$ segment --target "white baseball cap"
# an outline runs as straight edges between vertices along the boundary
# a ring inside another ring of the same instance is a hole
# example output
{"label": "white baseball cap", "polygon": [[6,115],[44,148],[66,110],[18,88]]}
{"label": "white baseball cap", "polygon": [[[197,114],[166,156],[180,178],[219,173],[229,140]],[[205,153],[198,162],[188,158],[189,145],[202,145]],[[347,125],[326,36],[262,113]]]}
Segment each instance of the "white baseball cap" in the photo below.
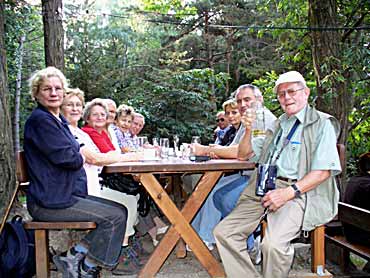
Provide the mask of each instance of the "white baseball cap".
{"label": "white baseball cap", "polygon": [[278,79],[276,80],[274,90],[274,92],[275,94],[279,85],[285,83],[300,82],[306,86],[306,82],[302,75],[299,72],[295,71],[290,71],[280,75]]}

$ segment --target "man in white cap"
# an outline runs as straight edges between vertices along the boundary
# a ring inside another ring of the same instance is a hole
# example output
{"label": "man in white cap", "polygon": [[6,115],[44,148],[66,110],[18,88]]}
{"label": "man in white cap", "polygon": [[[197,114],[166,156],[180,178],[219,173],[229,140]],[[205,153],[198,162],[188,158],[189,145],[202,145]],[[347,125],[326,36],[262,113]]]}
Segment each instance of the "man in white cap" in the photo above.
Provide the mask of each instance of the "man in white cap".
{"label": "man in white cap", "polygon": [[[270,175],[269,180],[275,184],[276,188],[268,191],[256,191],[257,168],[251,176],[249,185],[242,194],[235,208],[214,230],[217,245],[227,276],[235,278],[242,277],[287,278],[292,263],[294,251],[291,241],[299,236],[301,230],[308,231],[331,220],[336,215],[339,195],[335,182],[334,176],[341,171],[340,162],[336,147],[336,140],[339,133],[339,125],[336,119],[329,115],[318,111],[308,105],[308,99],[310,91],[302,75],[294,70],[278,76],[274,89],[281,106],[285,113],[277,121],[277,127],[273,133],[268,132],[263,145],[257,150],[255,145],[251,145],[251,126],[254,120],[254,116],[247,112],[242,118],[242,122],[246,129],[238,149],[238,158],[248,158],[254,155],[255,161],[271,170],[275,168],[276,179]],[[263,265],[262,274],[257,271],[252,262],[246,249],[245,240],[250,235],[265,216],[268,224],[262,243]]]}

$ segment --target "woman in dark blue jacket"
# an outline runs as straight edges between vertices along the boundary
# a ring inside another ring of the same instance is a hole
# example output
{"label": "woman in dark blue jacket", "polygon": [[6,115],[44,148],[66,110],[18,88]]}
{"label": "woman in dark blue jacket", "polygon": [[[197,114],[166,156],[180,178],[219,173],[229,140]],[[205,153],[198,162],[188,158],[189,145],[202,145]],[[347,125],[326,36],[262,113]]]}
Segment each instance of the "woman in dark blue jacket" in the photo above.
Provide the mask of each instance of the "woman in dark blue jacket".
{"label": "woman in dark blue jacket", "polygon": [[97,223],[97,228],[89,233],[82,241],[67,252],[67,256],[54,256],[53,260],[64,277],[98,277],[100,266],[111,269],[116,266],[119,255],[122,240],[126,229],[127,209],[123,206],[105,199],[87,195],[87,181],[85,172],[83,168],[84,159],[80,152],[80,146],[69,130],[67,120],[59,113],[67,85],[67,81],[62,72],[52,66],[35,73],[30,79],[31,95],[38,105],[26,121],[24,133],[24,150],[27,162],[30,179],[29,191],[27,197],[27,207],[32,217],[39,221],[91,221]]}

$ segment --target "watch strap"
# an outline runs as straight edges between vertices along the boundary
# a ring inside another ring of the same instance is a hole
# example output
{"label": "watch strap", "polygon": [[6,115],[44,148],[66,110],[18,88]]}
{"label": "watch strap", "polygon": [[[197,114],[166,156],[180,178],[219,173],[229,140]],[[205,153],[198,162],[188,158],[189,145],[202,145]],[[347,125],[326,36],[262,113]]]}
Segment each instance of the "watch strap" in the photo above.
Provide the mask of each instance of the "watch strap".
{"label": "watch strap", "polygon": [[295,198],[297,198],[301,196],[301,192],[295,183],[294,182],[291,186],[294,190],[294,194]]}

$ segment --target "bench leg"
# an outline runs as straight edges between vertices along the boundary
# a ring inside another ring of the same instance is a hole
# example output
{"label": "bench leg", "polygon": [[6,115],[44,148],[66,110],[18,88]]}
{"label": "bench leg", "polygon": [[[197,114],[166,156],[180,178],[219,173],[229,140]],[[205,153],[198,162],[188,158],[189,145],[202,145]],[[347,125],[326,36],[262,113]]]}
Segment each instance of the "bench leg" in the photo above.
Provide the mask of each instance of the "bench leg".
{"label": "bench leg", "polygon": [[323,225],[316,228],[312,231],[311,238],[311,255],[312,259],[311,264],[311,271],[314,273],[321,274],[325,272],[325,225],[324,227]]}
{"label": "bench leg", "polygon": [[49,247],[48,240],[48,231],[46,230],[35,230],[35,239],[36,261],[36,272],[37,278],[48,278],[49,276],[49,254],[48,245]]}
{"label": "bench leg", "polygon": [[347,273],[349,269],[350,256],[350,252],[347,250],[343,248],[341,248],[340,253],[340,266],[343,273]]}

